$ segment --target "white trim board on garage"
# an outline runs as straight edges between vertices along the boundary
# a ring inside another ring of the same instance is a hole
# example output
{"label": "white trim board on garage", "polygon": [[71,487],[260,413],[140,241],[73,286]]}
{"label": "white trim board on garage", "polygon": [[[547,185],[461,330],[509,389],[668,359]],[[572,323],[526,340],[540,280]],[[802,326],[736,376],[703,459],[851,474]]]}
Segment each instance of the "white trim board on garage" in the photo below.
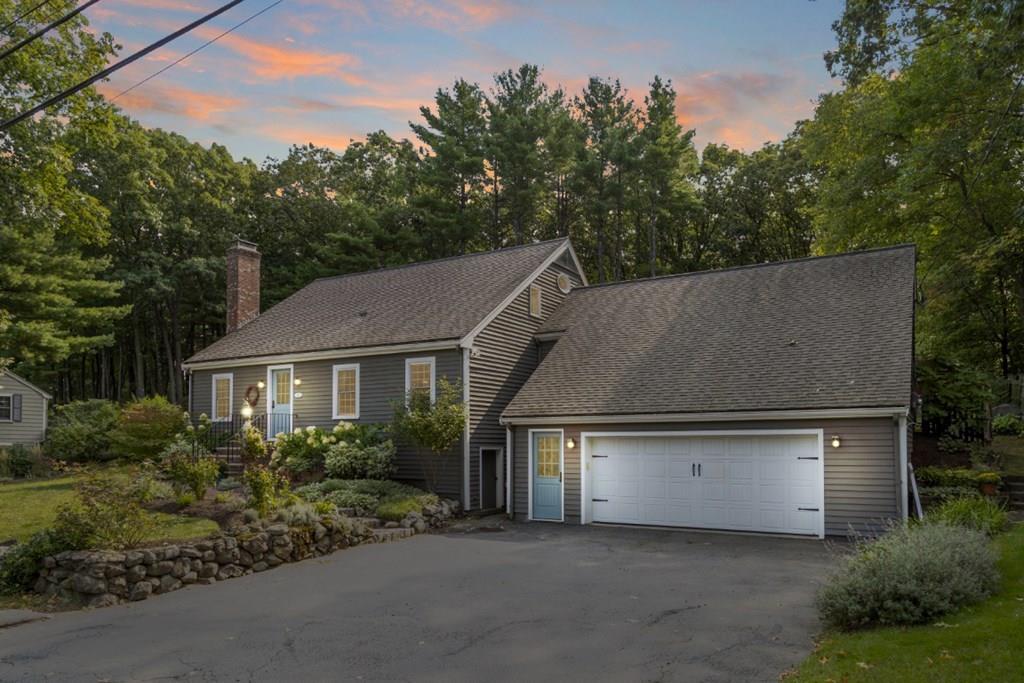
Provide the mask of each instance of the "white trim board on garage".
{"label": "white trim board on garage", "polygon": [[[784,520],[797,519],[805,514],[815,514],[813,524],[777,522],[771,525],[734,523],[719,523],[702,521],[690,522],[683,520],[665,522],[659,525],[758,532],[812,535],[823,539],[825,532],[824,472],[824,433],[822,429],[756,429],[750,430],[636,431],[616,431],[582,432],[580,436],[581,460],[580,484],[581,494],[581,524],[587,524],[596,521],[615,523],[632,523],[628,520],[615,518],[595,519],[592,497],[595,486],[593,480],[593,443],[595,439],[625,438],[629,439],[656,438],[695,439],[722,437],[756,438],[761,437],[806,437],[815,441],[804,445],[809,448],[803,456],[778,456],[774,459],[794,457],[798,460],[817,460],[817,468],[800,468],[816,479],[813,492],[784,486],[787,490],[781,502],[769,506],[773,514],[781,514]],[[743,490],[743,486],[736,484],[726,495]],[[633,523],[650,526],[652,522],[637,518]],[[791,500],[795,490],[804,497],[799,501]],[[725,462],[726,458],[711,459],[717,473],[718,460]],[[615,502],[605,498],[600,503]],[[637,505],[641,504],[639,491]],[[694,479],[696,475],[682,479]]]}

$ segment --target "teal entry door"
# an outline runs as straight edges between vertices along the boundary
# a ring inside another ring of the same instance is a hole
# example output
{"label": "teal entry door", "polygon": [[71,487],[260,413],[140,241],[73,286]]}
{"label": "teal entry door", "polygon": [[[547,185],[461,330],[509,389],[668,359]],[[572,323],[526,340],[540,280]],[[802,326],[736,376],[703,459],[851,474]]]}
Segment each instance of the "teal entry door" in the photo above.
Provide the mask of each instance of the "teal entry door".
{"label": "teal entry door", "polygon": [[532,436],[532,451],[533,455],[532,470],[532,519],[562,521],[562,436],[560,432],[534,432]]}

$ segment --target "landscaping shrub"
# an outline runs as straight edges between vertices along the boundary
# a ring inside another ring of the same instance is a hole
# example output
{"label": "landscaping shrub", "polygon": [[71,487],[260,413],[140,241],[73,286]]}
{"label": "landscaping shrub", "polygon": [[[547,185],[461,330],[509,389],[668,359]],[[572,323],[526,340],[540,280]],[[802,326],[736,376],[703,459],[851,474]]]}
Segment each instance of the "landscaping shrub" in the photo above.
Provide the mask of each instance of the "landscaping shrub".
{"label": "landscaping shrub", "polygon": [[977,472],[970,469],[963,468],[922,467],[915,469],[915,477],[920,486],[954,487],[977,488]]}
{"label": "landscaping shrub", "polygon": [[1009,436],[1024,436],[1024,419],[1014,415],[1000,415],[992,419],[992,431],[994,435]]}
{"label": "landscaping shrub", "polygon": [[241,443],[241,453],[244,462],[254,462],[265,458],[267,452],[266,443],[261,430],[248,422],[243,428],[240,439]]}
{"label": "landscaping shrub", "polygon": [[965,487],[961,486],[920,486],[919,493],[922,499],[932,499],[942,502],[953,499],[968,498],[980,498],[982,495],[976,486]]}
{"label": "landscaping shrub", "polygon": [[[90,474],[75,485],[76,503],[59,507],[54,528],[69,536],[86,539],[84,547],[119,550],[135,547],[143,541],[153,526],[153,520],[142,507],[148,495],[147,475],[139,476],[137,471],[128,480],[103,474]],[[75,533],[68,533],[67,529],[73,529]]]}
{"label": "landscaping shrub", "polygon": [[178,455],[165,461],[164,467],[177,493],[190,492],[195,500],[202,500],[205,496],[207,489],[215,484],[220,472],[220,463],[215,459],[208,456],[194,459],[190,456]]}
{"label": "landscaping shrub", "polygon": [[243,474],[243,482],[248,487],[250,496],[248,503],[257,513],[261,517],[266,517],[278,504],[280,497],[288,492],[288,484],[286,479],[277,473],[272,471],[263,465],[257,464],[246,468]]}
{"label": "landscaping shrub", "polygon": [[8,448],[0,448],[0,478],[14,478],[18,479],[46,475],[50,470],[49,460],[44,456],[42,449],[36,446],[27,446],[20,444],[16,444]]}
{"label": "landscaping shrub", "polygon": [[831,576],[817,597],[817,606],[824,622],[832,628],[850,630],[877,625],[905,625],[929,623],[939,616],[986,598],[997,589],[999,580],[995,553],[984,533],[938,523],[908,526],[896,526],[877,541],[858,541],[854,553],[843,560],[839,570]]}
{"label": "landscaping shrub", "polygon": [[77,401],[56,407],[48,427],[44,448],[46,455],[54,459],[75,462],[102,461],[111,459],[110,436],[118,422],[118,408],[113,402],[92,398],[91,400]]}
{"label": "landscaping shrub", "polygon": [[292,433],[280,433],[276,435],[274,453],[272,457],[271,465],[276,468],[283,468],[290,472],[299,473],[321,470],[324,466],[324,460],[328,447],[337,442],[337,437],[335,433],[338,429],[329,433],[316,426],[309,426],[304,429],[296,428]]}
{"label": "landscaping shrub", "polygon": [[36,580],[44,558],[68,550],[79,549],[75,545],[66,543],[49,529],[36,533],[25,542],[18,545],[0,560],[0,594],[16,594],[31,590]]}
{"label": "landscaping shrub", "polygon": [[328,501],[340,508],[354,508],[358,514],[374,514],[384,519],[401,520],[410,510],[422,512],[423,506],[438,501],[437,497],[418,488],[392,481],[370,480],[362,479],[356,480],[329,479],[321,482],[304,486],[296,489],[295,493],[302,498],[311,502]]}
{"label": "landscaping shrub", "polygon": [[117,425],[110,435],[112,454],[132,461],[155,457],[165,450],[187,426],[186,413],[179,407],[170,403],[165,397],[156,397],[139,399],[125,406],[118,419]]}
{"label": "landscaping shrub", "polygon": [[990,446],[975,443],[970,446],[969,453],[971,464],[976,468],[988,470],[998,470],[1003,468],[1004,455]]}
{"label": "landscaping shrub", "polygon": [[981,532],[988,536],[993,536],[1005,530],[1009,522],[1009,517],[1003,506],[988,498],[982,497],[966,497],[948,500],[930,511],[926,518],[926,522],[966,528]]}
{"label": "landscaping shrub", "polygon": [[380,427],[373,425],[358,425],[334,433],[338,441],[327,449],[325,457],[325,470],[329,476],[342,479],[364,479],[387,480],[396,472],[394,460],[396,449],[392,440],[386,438]]}

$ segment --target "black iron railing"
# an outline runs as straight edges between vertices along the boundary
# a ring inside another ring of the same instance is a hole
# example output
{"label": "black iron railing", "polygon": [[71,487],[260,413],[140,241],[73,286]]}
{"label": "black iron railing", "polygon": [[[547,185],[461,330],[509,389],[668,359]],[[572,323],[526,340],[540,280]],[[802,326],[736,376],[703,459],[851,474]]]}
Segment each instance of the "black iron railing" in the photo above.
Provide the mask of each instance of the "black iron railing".
{"label": "black iron railing", "polygon": [[921,421],[921,431],[923,435],[939,438],[949,436],[968,443],[985,442],[990,438],[988,429],[989,419],[985,413],[972,413],[957,411],[950,411],[941,415],[923,415]]}

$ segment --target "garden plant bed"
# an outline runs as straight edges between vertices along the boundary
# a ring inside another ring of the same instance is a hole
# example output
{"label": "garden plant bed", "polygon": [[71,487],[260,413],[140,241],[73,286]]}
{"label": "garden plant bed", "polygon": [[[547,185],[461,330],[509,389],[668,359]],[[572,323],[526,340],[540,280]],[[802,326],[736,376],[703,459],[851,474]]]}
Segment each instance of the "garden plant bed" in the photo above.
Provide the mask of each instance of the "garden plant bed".
{"label": "garden plant bed", "polygon": [[831,633],[825,635],[812,655],[786,680],[799,681],[903,681],[927,683],[980,680],[1007,681],[1020,679],[1020,653],[1024,645],[1024,542],[1024,524],[1017,524],[994,542],[1000,554],[999,568],[1002,575],[1002,586],[999,592],[984,602],[943,618],[930,625],[881,628],[841,634]]}

